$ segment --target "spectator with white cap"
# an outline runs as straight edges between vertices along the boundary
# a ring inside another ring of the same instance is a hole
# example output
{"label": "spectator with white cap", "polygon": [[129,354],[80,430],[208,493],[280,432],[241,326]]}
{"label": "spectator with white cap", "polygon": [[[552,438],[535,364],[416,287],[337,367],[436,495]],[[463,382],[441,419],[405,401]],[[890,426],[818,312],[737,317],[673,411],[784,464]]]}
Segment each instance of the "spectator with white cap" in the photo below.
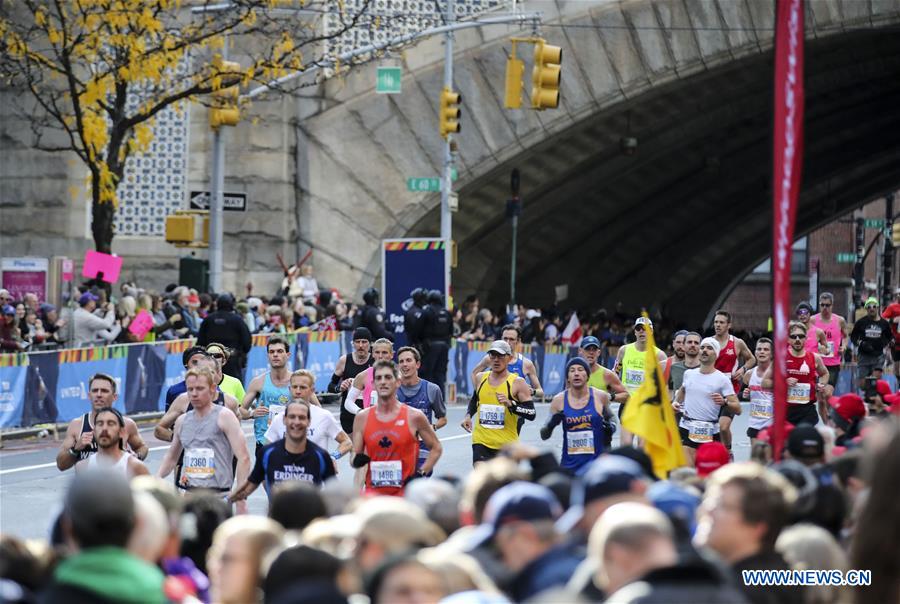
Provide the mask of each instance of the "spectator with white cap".
{"label": "spectator with white cap", "polygon": [[82,294],[78,299],[79,307],[73,312],[73,346],[78,347],[90,346],[97,343],[98,335],[105,331],[112,330],[116,324],[115,307],[111,302],[105,305],[103,318],[93,313],[97,307],[98,297],[89,291]]}

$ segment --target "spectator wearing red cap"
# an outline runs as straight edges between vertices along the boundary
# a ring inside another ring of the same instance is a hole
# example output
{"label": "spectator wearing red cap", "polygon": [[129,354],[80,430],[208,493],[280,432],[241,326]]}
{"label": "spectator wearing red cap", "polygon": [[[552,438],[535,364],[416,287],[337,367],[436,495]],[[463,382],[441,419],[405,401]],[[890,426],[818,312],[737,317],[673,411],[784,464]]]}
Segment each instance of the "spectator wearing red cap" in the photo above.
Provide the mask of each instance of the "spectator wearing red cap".
{"label": "spectator wearing red cap", "polygon": [[702,444],[698,447],[696,455],[696,467],[698,476],[705,477],[721,467],[729,463],[730,459],[729,453],[725,446],[720,442],[711,442]]}
{"label": "spectator wearing red cap", "polygon": [[836,430],[837,437],[834,443],[838,446],[848,447],[853,445],[853,439],[859,436],[862,421],[866,415],[866,407],[861,397],[854,393],[848,393],[838,397],[830,397],[829,402],[829,412],[830,422]]}

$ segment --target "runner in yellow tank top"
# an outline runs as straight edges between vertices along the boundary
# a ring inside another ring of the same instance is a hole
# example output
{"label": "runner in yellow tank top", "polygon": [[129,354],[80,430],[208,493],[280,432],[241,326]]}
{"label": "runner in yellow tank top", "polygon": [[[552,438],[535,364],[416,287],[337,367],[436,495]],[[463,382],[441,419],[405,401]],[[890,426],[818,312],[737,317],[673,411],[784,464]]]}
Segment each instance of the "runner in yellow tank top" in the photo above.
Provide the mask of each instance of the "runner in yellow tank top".
{"label": "runner in yellow tank top", "polygon": [[469,403],[466,416],[461,424],[463,428],[472,433],[473,464],[495,458],[504,445],[518,440],[517,418],[522,417],[527,420],[534,420],[536,414],[533,403],[531,389],[523,378],[509,373],[508,365],[512,357],[512,351],[509,345],[501,339],[493,342],[488,352],[491,370],[478,376],[475,393]]}
{"label": "runner in yellow tank top", "polygon": [[[633,394],[643,382],[644,374],[644,361],[647,343],[646,327],[652,328],[652,323],[647,317],[637,317],[634,326],[635,341],[620,348],[617,355],[614,371],[620,378],[629,395]],[[622,428],[620,440],[620,446],[631,446],[633,442],[633,434]],[[659,363],[663,365],[666,360],[666,353],[657,348],[656,352]],[[621,404],[618,411],[620,420],[627,400]]]}

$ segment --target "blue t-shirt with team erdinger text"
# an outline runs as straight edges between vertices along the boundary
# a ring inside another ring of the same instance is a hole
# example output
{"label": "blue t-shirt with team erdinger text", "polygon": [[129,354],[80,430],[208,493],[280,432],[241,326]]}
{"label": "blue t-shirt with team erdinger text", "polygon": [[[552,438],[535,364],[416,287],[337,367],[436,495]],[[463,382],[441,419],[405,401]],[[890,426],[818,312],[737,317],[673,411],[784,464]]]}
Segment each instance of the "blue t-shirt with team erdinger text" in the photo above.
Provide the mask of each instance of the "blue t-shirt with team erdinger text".
{"label": "blue t-shirt with team erdinger text", "polygon": [[308,482],[319,486],[336,473],[331,457],[324,449],[307,440],[305,452],[297,454],[287,451],[284,438],[264,447],[261,453],[257,456],[255,465],[249,476],[249,481],[255,484],[264,483],[268,493],[274,485],[282,482],[293,481]]}

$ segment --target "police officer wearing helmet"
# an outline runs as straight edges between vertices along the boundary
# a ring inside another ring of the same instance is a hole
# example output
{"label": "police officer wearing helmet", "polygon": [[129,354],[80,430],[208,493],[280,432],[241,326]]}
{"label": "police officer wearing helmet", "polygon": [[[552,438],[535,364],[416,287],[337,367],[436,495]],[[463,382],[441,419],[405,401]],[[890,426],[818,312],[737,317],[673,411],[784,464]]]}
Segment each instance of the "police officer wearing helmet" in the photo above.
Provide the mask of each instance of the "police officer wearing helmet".
{"label": "police officer wearing helmet", "polygon": [[424,312],[425,318],[424,335],[425,351],[421,371],[422,377],[438,385],[443,392],[445,387],[448,358],[453,326],[452,316],[445,306],[443,296],[439,290],[430,290],[428,294],[428,305]]}
{"label": "police officer wearing helmet", "polygon": [[422,354],[424,342],[423,342],[425,322],[425,316],[424,311],[427,305],[427,296],[428,292],[422,288],[416,288],[409,293],[412,300],[412,304],[406,311],[404,315],[404,331],[406,335],[407,344],[417,349]]}
{"label": "police officer wearing helmet", "polygon": [[368,288],[363,294],[364,305],[360,311],[358,327],[364,327],[369,330],[374,340],[381,338],[386,338],[393,342],[394,340],[394,334],[388,328],[385,323],[385,315],[383,310],[379,306],[379,293],[377,289],[373,288]]}
{"label": "police officer wearing helmet", "polygon": [[234,298],[229,292],[218,295],[217,302],[217,310],[209,314],[203,321],[200,326],[197,338],[197,345],[205,347],[212,343],[218,343],[233,351],[222,369],[224,373],[240,380],[246,365],[247,356],[252,346],[251,335],[247,326],[241,317],[234,310]]}

